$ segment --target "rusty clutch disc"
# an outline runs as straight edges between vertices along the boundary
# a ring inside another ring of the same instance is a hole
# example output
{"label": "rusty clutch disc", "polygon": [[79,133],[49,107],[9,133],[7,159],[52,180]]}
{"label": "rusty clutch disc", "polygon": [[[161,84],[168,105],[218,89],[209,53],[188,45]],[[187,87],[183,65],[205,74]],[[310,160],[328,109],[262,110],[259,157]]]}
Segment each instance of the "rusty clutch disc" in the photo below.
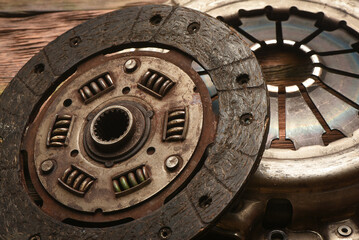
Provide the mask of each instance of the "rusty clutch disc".
{"label": "rusty clutch disc", "polygon": [[205,231],[234,200],[242,190],[249,176],[256,168],[264,149],[268,127],[268,97],[258,62],[248,46],[236,32],[214,18],[186,8],[165,6],[144,6],[124,9],[107,14],[87,22],[65,33],[49,44],[22,68],[1,96],[0,108],[0,234],[6,239],[190,239]]}

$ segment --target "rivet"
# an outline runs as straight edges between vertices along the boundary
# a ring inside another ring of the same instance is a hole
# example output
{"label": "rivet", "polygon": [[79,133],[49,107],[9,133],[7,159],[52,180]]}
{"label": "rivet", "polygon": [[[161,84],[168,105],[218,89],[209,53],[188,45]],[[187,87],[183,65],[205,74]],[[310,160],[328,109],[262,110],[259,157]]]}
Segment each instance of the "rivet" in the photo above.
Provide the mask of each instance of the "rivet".
{"label": "rivet", "polygon": [[81,42],[81,38],[77,36],[70,39],[70,46],[73,48],[77,47]]}
{"label": "rivet", "polygon": [[29,240],[41,240],[40,236],[36,235],[35,235],[31,237],[30,236]]}
{"label": "rivet", "polygon": [[192,22],[194,23],[189,24],[187,28],[187,31],[190,33],[188,34],[193,34],[199,31],[200,27],[200,23],[196,22]]}
{"label": "rivet", "polygon": [[44,72],[45,68],[45,65],[41,63],[39,64],[38,64],[34,67],[34,71],[36,74],[40,74],[40,73]]}
{"label": "rivet", "polygon": [[240,123],[245,126],[250,125],[253,121],[253,115],[250,113],[245,113],[247,114],[243,114],[240,118]]}
{"label": "rivet", "polygon": [[134,59],[130,59],[126,61],[124,65],[126,72],[132,72],[136,70],[137,66],[137,61]]}
{"label": "rivet", "polygon": [[180,162],[180,157],[176,155],[171,155],[173,156],[170,156],[166,159],[165,164],[167,169],[169,170],[173,170],[177,168]]}
{"label": "rivet", "polygon": [[51,173],[54,168],[54,164],[53,160],[46,160],[42,162],[41,165],[41,171],[46,174]]}
{"label": "rivet", "polygon": [[202,208],[206,208],[210,206],[212,202],[212,198],[207,195],[203,195],[203,196],[199,198],[199,206]]}
{"label": "rivet", "polygon": [[171,229],[168,227],[164,227],[160,229],[159,234],[160,239],[169,239],[172,233]]}

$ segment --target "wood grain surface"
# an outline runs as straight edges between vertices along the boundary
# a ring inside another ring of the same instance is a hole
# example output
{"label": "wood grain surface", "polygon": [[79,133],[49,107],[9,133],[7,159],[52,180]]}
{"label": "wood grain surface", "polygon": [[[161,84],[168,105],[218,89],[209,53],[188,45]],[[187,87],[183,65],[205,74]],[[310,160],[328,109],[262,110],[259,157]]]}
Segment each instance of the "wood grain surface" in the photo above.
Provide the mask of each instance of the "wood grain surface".
{"label": "wood grain surface", "polygon": [[28,60],[50,42],[63,33],[84,21],[104,13],[108,12],[108,10],[100,10],[96,11],[82,11],[62,12],[38,14],[32,14],[14,17],[0,17],[0,94],[15,75]]}
{"label": "wood grain surface", "polygon": [[105,0],[107,1],[99,0],[53,0],[49,1],[45,0],[15,0],[0,0],[0,12],[7,13],[31,12],[46,11],[63,11],[86,10],[106,10],[117,9],[121,8],[125,6],[132,6],[148,4],[161,3],[167,2],[167,0]]}
{"label": "wood grain surface", "polygon": [[136,0],[106,1],[94,0],[90,1],[82,0],[58,0],[50,2],[41,0],[30,1],[24,0],[16,1],[0,0],[0,95],[10,81],[21,68],[30,58],[58,36],[72,28],[87,20],[114,10],[120,8],[136,5],[169,3],[169,1],[165,0]]}

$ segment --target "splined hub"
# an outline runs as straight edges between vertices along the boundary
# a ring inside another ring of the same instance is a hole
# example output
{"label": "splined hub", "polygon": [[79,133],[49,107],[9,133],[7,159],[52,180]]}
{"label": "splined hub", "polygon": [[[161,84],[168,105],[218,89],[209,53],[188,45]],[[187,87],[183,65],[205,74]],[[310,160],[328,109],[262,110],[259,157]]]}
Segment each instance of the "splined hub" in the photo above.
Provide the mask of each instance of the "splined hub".
{"label": "splined hub", "polygon": [[121,140],[126,139],[130,134],[133,127],[133,118],[131,112],[126,108],[119,106],[115,106],[113,107],[109,107],[105,109],[98,113],[92,121],[90,129],[92,138],[97,144],[102,145],[111,144],[121,142]]}
{"label": "splined hub", "polygon": [[138,152],[146,141],[150,133],[150,122],[153,114],[152,110],[146,110],[145,105],[133,100],[121,101],[113,101],[109,104],[107,103],[96,109],[88,115],[87,119],[89,120],[85,127],[83,135],[84,148],[89,155],[94,160],[105,164],[106,167],[112,167],[114,163],[128,159]]}

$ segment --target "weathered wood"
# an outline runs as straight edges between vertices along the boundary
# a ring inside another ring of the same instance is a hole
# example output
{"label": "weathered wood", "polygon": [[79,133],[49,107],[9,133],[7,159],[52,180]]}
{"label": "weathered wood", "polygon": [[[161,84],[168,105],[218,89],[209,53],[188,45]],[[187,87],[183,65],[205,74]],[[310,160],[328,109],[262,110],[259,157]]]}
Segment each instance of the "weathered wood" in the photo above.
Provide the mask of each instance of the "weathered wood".
{"label": "weathered wood", "polygon": [[79,0],[53,1],[49,2],[40,0],[36,1],[0,1],[0,95],[10,81],[26,62],[34,55],[50,42],[65,32],[74,27],[87,20],[114,10],[114,9],[137,5],[150,4],[159,4],[168,3],[168,0],[145,0],[139,1],[135,0],[113,1],[103,1],[95,0],[89,1]]}
{"label": "weathered wood", "polygon": [[[172,229],[171,239],[188,239],[200,233],[220,216],[242,189],[249,176],[255,169],[263,152],[268,124],[268,100],[258,62],[253,61],[248,65],[243,63],[236,73],[250,75],[249,83],[238,83],[230,72],[229,66],[235,63],[248,61],[253,58],[251,51],[233,30],[217,20],[195,11],[178,7],[160,7],[146,6],[113,12],[90,21],[67,32],[48,45],[19,71],[15,79],[0,97],[0,171],[0,232],[5,239],[27,239],[35,234],[39,235],[43,239],[158,239],[160,228],[167,227]],[[22,185],[18,170],[21,139],[32,110],[36,108],[41,98],[47,96],[51,90],[60,84],[66,74],[84,60],[98,52],[142,42],[145,38],[148,43],[171,46],[193,57],[208,70],[215,85],[220,87],[219,91],[220,113],[216,140],[210,148],[208,158],[204,160],[204,164],[198,167],[198,171],[185,188],[157,210],[140,219],[105,229],[76,227],[53,220],[32,203]],[[253,122],[238,126],[244,113],[254,114]],[[157,14],[162,16],[159,24],[149,24],[149,18]],[[195,22],[201,27],[194,32],[189,31],[188,26]],[[71,45],[71,40],[75,37],[82,40],[77,46]],[[202,196],[209,199],[202,205]],[[230,154],[234,151],[238,154]]]}
{"label": "weathered wood", "polygon": [[171,2],[167,0],[120,0],[122,1],[114,0],[109,0],[105,1],[99,0],[54,0],[50,1],[42,0],[35,0],[31,1],[25,0],[18,0],[14,1],[10,0],[2,0],[0,3],[0,12],[7,13],[13,13],[39,11],[63,11],[84,10],[117,9],[121,8],[125,6],[134,6],[148,4],[157,4]]}
{"label": "weathered wood", "polygon": [[34,55],[50,42],[60,35],[84,21],[105,13],[110,12],[107,10],[103,10],[101,11],[81,11],[65,12],[49,13],[19,17],[0,18],[0,93],[4,90],[7,85],[26,62]]}

